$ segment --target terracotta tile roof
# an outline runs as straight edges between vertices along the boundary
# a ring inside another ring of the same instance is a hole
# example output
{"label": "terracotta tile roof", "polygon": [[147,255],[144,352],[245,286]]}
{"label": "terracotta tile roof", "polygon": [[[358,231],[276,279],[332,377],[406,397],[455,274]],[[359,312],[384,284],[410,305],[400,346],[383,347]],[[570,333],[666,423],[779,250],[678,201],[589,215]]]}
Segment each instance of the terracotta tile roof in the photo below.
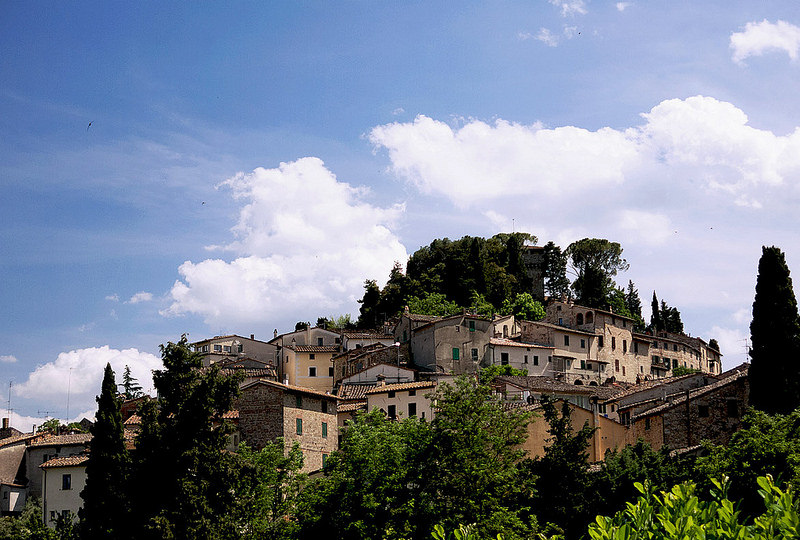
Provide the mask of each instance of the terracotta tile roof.
{"label": "terracotta tile roof", "polygon": [[238,419],[239,417],[239,411],[237,410],[232,410],[223,414],[222,417],[224,419]]}
{"label": "terracotta tile roof", "polygon": [[127,419],[123,422],[123,425],[128,426],[140,425],[141,423],[141,418],[138,414],[133,414]]}
{"label": "terracotta tile roof", "polygon": [[226,340],[234,338],[240,339],[244,339],[250,341],[254,341],[264,343],[268,343],[264,341],[256,339],[252,339],[248,337],[232,334],[230,335],[216,336],[195,342],[189,344],[192,346],[199,344],[206,343],[219,340]]}
{"label": "terracotta tile roof", "polygon": [[16,478],[21,463],[24,458],[26,448],[24,444],[18,444],[16,445],[9,445],[0,449],[0,483],[7,484],[13,484]]}
{"label": "terracotta tile roof", "polygon": [[340,403],[337,407],[337,413],[353,412],[361,410],[366,410],[367,405],[366,401],[355,401],[357,402]]}
{"label": "terracotta tile roof", "polygon": [[374,332],[362,331],[346,331],[341,334],[349,339],[394,339],[394,336],[391,334],[387,334]]}
{"label": "terracotta tile roof", "polygon": [[376,383],[371,383],[369,384],[344,384],[340,385],[337,391],[337,395],[343,400],[364,399],[366,395],[366,392],[376,387]]}
{"label": "terracotta tile roof", "polygon": [[32,441],[29,447],[59,446],[70,445],[88,444],[92,437],[91,433],[77,433],[79,434],[58,435],[46,434]]}
{"label": "terracotta tile roof", "polygon": [[290,345],[286,347],[292,349],[297,352],[320,353],[335,353],[339,352],[340,348],[339,346],[329,346],[307,345],[296,345],[292,346]]}
{"label": "terracotta tile roof", "polygon": [[397,391],[412,390],[428,388],[434,388],[437,384],[433,382],[420,381],[416,382],[404,383],[389,384],[381,386],[377,386],[371,389],[366,392],[367,395],[382,393],[392,391]]}
{"label": "terracotta tile roof", "polygon": [[241,386],[241,389],[244,390],[257,385],[266,385],[281,389],[285,391],[296,392],[339,401],[340,398],[333,395],[308,388],[285,384],[266,379],[260,379],[248,383]]}
{"label": "terracotta tile roof", "polygon": [[366,354],[378,351],[382,351],[387,348],[392,347],[381,343],[374,343],[358,348],[348,350],[334,356],[332,360],[348,357],[348,360],[356,358]]}
{"label": "terracotta tile roof", "polygon": [[85,465],[89,458],[87,454],[83,454],[75,456],[59,457],[51,459],[40,465],[40,468],[50,468],[65,467]]}
{"label": "terracotta tile roof", "polygon": [[36,438],[41,435],[31,433],[25,433],[17,435],[0,439],[0,448],[5,446],[12,445],[21,441],[25,441]]}
{"label": "terracotta tile roof", "polygon": [[263,368],[225,367],[220,370],[221,374],[226,376],[233,375],[237,375],[241,374],[244,378],[256,378],[277,377],[277,374],[274,368]]}
{"label": "terracotta tile roof", "polygon": [[628,397],[637,393],[671,383],[700,375],[700,376],[713,377],[707,374],[699,373],[693,373],[680,376],[660,379],[656,379],[642,382],[624,390],[610,398],[608,401],[617,401],[623,398]]}
{"label": "terracotta tile roof", "polygon": [[[694,399],[728,385],[734,383],[748,375],[747,369],[733,369],[731,375],[712,384],[689,391],[688,399]],[[658,414],[686,402],[687,396],[685,392],[676,396],[672,401],[640,413],[635,417],[638,418]]]}
{"label": "terracotta tile roof", "polygon": [[430,322],[442,319],[444,317],[438,316],[418,314],[406,313],[405,312],[404,316],[409,319],[413,321],[419,321]]}
{"label": "terracotta tile roof", "polygon": [[507,346],[517,347],[534,348],[540,348],[555,349],[555,347],[551,345],[546,345],[531,343],[526,343],[515,341],[505,338],[490,338],[490,345]]}

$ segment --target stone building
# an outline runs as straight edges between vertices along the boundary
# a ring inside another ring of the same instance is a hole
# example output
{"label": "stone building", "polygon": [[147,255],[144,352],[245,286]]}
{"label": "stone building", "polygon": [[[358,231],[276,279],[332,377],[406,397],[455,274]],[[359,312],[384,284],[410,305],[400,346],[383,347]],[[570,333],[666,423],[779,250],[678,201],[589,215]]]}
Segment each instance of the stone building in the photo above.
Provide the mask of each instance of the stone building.
{"label": "stone building", "polygon": [[490,319],[474,315],[461,314],[440,319],[418,327],[413,332],[411,339],[411,353],[415,365],[428,371],[444,373],[463,374],[476,373],[488,350],[489,341],[495,331],[495,323]]}
{"label": "stone building", "polygon": [[334,377],[334,386],[338,385],[343,379],[348,378],[373,366],[381,364],[407,366],[410,362],[410,350],[408,342],[395,346],[388,346],[377,343],[337,354],[332,358]]}
{"label": "stone building", "polygon": [[337,449],[337,397],[332,395],[305,388],[283,384],[267,380],[259,380],[243,386],[235,407],[239,411],[238,426],[242,439],[254,448],[260,448],[279,437],[283,437],[287,450],[297,441],[303,453],[304,461],[303,471],[308,472],[321,469],[330,453]]}
{"label": "stone building", "polygon": [[379,384],[366,392],[367,402],[367,410],[378,409],[384,412],[388,418],[398,420],[412,416],[429,420],[433,418],[433,410],[430,396],[435,390],[437,383],[422,381],[394,384]]}
{"label": "stone building", "polygon": [[545,298],[544,293],[544,248],[539,246],[523,246],[522,254],[522,258],[526,271],[527,277],[531,280],[532,286],[530,293],[534,299],[543,302]]}
{"label": "stone building", "polygon": [[276,365],[277,345],[255,339],[255,335],[251,334],[249,338],[237,335],[217,336],[190,344],[192,350],[202,355],[204,367],[222,361],[229,362],[249,358],[271,365]]}

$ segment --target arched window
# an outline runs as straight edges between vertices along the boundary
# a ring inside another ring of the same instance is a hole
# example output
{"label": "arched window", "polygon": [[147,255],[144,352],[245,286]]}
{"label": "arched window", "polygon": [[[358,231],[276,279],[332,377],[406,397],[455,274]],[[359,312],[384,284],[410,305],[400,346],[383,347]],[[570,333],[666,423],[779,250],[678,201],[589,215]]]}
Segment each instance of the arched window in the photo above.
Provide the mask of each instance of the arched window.
{"label": "arched window", "polygon": [[508,327],[507,325],[503,325],[503,337],[506,338],[508,337]]}
{"label": "arched window", "polygon": [[579,379],[574,382],[575,385],[583,385],[583,382]]}
{"label": "arched window", "polygon": [[579,325],[579,326],[584,324],[583,315],[579,313],[576,317],[576,324]]}
{"label": "arched window", "polygon": [[596,381],[591,381],[589,384],[589,386],[598,386],[598,385]]}
{"label": "arched window", "polygon": [[593,316],[592,312],[588,312],[586,315],[586,323],[589,324],[593,322]]}

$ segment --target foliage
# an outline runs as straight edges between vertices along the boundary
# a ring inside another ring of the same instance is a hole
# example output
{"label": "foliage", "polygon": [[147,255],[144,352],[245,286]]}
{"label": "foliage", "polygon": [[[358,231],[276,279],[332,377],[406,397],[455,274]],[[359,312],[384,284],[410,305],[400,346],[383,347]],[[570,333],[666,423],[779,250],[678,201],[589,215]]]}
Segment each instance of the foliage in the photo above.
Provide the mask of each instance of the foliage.
{"label": "foliage", "polygon": [[684,332],[684,326],[681,319],[680,313],[677,308],[671,307],[663,300],[659,303],[654,290],[651,306],[651,320],[649,328],[653,333],[660,331],[681,334]]}
{"label": "foliage", "polygon": [[677,366],[672,369],[672,375],[675,377],[691,374],[698,373],[702,371],[697,368],[686,367],[682,366]]}
{"label": "foliage", "polygon": [[126,400],[136,399],[142,396],[143,394],[141,385],[138,384],[138,380],[132,376],[130,368],[127,364],[123,374],[123,384],[122,382],[124,396]]}
{"label": "foliage", "polygon": [[677,485],[670,490],[655,494],[648,482],[635,484],[641,494],[636,503],[629,503],[626,509],[611,517],[599,516],[589,529],[589,535],[592,540],[626,540],[679,538],[689,540],[733,539],[750,540],[764,540],[797,538],[800,533],[800,519],[798,515],[798,503],[791,489],[784,491],[776,487],[770,475],[757,478],[759,493],[766,507],[766,511],[749,524],[743,522],[734,504],[727,496],[729,484],[727,479],[713,481],[714,487],[710,501],[700,500],[695,493],[695,485],[690,482]]}
{"label": "foliage", "polygon": [[549,396],[543,396],[541,402],[545,419],[548,423],[549,444],[544,451],[544,456],[526,461],[525,465],[536,478],[536,495],[533,500],[533,507],[539,522],[552,524],[556,530],[565,531],[567,538],[576,538],[590,518],[594,507],[594,501],[589,501],[587,488],[590,484],[586,449],[595,430],[586,424],[576,433],[571,426],[571,411],[568,403],[564,401],[559,412],[554,401]]}
{"label": "foliage", "polygon": [[732,492],[736,500],[741,499],[743,512],[753,516],[759,508],[760,499],[752,488],[755,484],[757,477],[771,474],[781,481],[791,484],[795,490],[800,488],[800,409],[788,415],[769,415],[751,408],[745,416],[743,428],[734,433],[728,444],[723,446],[709,446],[707,456],[698,459],[699,479],[727,476],[733,480]]}
{"label": "foliage", "polygon": [[45,526],[42,520],[42,508],[39,500],[34,497],[29,497],[22,511],[19,516],[10,516],[0,517],[0,540],[61,540],[57,532]]}
{"label": "foliage", "polygon": [[300,321],[296,323],[295,327],[295,331],[298,331],[307,329],[311,326],[310,322],[306,322]]}
{"label": "foliage", "polygon": [[300,529],[299,537],[313,539],[319,538],[350,539],[395,537],[414,531],[417,525],[413,517],[418,496],[419,474],[417,463],[426,457],[426,451],[430,445],[430,425],[415,418],[409,418],[399,422],[389,421],[381,411],[375,409],[369,413],[357,415],[355,419],[349,422],[343,431],[339,450],[331,455],[327,461],[324,476],[312,481],[300,495],[298,516]]}
{"label": "foliage", "polygon": [[279,438],[257,451],[242,443],[238,451],[238,474],[232,479],[237,498],[235,506],[226,518],[237,532],[237,537],[247,539],[286,539],[293,538],[297,531],[297,520],[289,518],[297,515],[297,498],[301,488],[306,480],[306,475],[299,472],[303,462],[302,452],[297,442],[286,452],[283,438]]}
{"label": "foliage", "polygon": [[53,418],[46,421],[39,425],[37,429],[37,433],[41,433],[48,432],[52,433],[57,434],[59,433],[62,425],[58,418]]}
{"label": "foliage", "polygon": [[616,275],[618,271],[625,271],[630,267],[622,255],[622,248],[619,243],[609,241],[605,239],[587,238],[571,243],[565,251],[576,278],[572,285],[578,301],[583,305],[596,308],[605,308],[608,302],[608,298],[614,287],[612,277]]}
{"label": "foliage", "polygon": [[[223,377],[216,366],[201,371],[202,363],[199,353],[191,352],[185,334],[179,342],[161,346],[164,369],[154,371],[153,380],[160,400],[144,403],[140,408],[142,427],[137,439],[135,470],[131,483],[133,487],[131,499],[134,504],[137,524],[143,529],[136,532],[139,538],[171,538],[216,537],[226,530],[224,518],[235,504],[235,495],[230,488],[230,478],[236,464],[234,456],[225,451],[231,426],[221,418],[231,407],[234,398],[238,393],[238,377]],[[158,479],[158,488],[154,490],[153,479]]]}
{"label": "foliage", "polygon": [[481,369],[479,375],[480,384],[488,384],[498,376],[525,376],[528,374],[527,370],[513,368],[511,365],[492,365]]}
{"label": "foliage", "polygon": [[[800,366],[797,361],[800,356],[800,320],[789,270],[783,253],[778,247],[764,247],[759,262],[752,321],[750,326],[752,346],[750,351],[751,363],[749,374],[750,382],[750,402],[752,406],[771,413],[787,413],[800,406]],[[781,380],[779,386],[773,383]]]}
{"label": "foliage", "polygon": [[471,298],[470,307],[475,314],[485,317],[492,317],[497,309],[489,302],[485,298],[481,293],[474,292]]}
{"label": "foliage", "polygon": [[95,422],[91,429],[92,437],[89,447],[89,457],[86,467],[86,483],[81,495],[83,506],[79,512],[82,536],[95,539],[106,538],[110,539],[126,537],[130,531],[130,503],[128,497],[128,477],[130,470],[130,458],[126,449],[123,434],[123,426],[120,411],[121,400],[117,396],[117,387],[112,367],[107,363],[102,384],[101,393],[96,399],[98,406]]}
{"label": "foliage", "polygon": [[709,348],[718,352],[720,351],[719,345],[717,340],[713,338],[709,340],[708,345]]}
{"label": "foliage", "polygon": [[414,296],[409,298],[407,304],[411,313],[427,315],[442,316],[448,316],[457,314],[461,312],[461,308],[454,302],[450,301],[441,293],[427,293],[421,298]]}
{"label": "foliage", "polygon": [[646,326],[642,314],[642,304],[637,290],[631,279],[629,281],[625,295],[625,305],[631,317],[635,320],[634,327],[634,331],[643,332]]}
{"label": "foliage", "polygon": [[382,322],[379,311],[380,295],[380,289],[375,280],[365,280],[365,293],[359,303],[361,303],[360,314],[357,325],[362,328],[377,328]]}
{"label": "foliage", "polygon": [[535,300],[530,293],[518,293],[513,299],[506,299],[503,304],[501,311],[505,314],[512,314],[521,319],[532,321],[537,321],[543,319],[546,315],[545,310],[541,303]]}
{"label": "foliage", "polygon": [[568,258],[564,252],[550,240],[543,248],[543,269],[545,294],[554,298],[567,298],[571,296],[570,291],[570,282],[566,274]]}
{"label": "foliage", "polygon": [[[322,318],[325,322],[324,328],[338,330],[352,330],[356,328],[356,324],[351,319],[351,314],[348,313],[340,315],[332,315],[327,318]],[[321,326],[318,318],[317,327]]]}

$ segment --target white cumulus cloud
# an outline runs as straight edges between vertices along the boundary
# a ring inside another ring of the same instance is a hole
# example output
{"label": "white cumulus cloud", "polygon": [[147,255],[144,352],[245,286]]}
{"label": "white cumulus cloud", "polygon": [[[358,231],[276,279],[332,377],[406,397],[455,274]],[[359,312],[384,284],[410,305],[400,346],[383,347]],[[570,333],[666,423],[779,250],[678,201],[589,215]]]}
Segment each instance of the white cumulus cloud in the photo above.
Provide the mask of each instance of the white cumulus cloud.
{"label": "white cumulus cloud", "polygon": [[135,294],[129,299],[127,303],[132,304],[136,304],[144,302],[148,302],[152,300],[153,294],[149,292],[142,291]]}
{"label": "white cumulus cloud", "polygon": [[587,13],[584,0],[547,0],[553,5],[559,8],[562,16],[578,15],[582,15]]}
{"label": "white cumulus cloud", "polygon": [[65,409],[68,396],[70,403],[70,417],[77,411],[95,410],[95,397],[99,394],[106,364],[110,363],[115,372],[117,382],[121,383],[122,375],[127,364],[130,368],[133,375],[146,392],[152,388],[152,376],[151,371],[162,367],[161,359],[149,353],[133,349],[118,350],[105,346],[74,350],[60,353],[54,361],[37,367],[24,382],[14,385],[13,391],[16,396],[33,400],[52,411],[57,411],[56,416],[63,417],[66,413]]}
{"label": "white cumulus cloud", "polygon": [[11,355],[0,355],[0,363],[16,363],[18,360],[15,356]]}
{"label": "white cumulus cloud", "polygon": [[223,183],[243,204],[232,242],[217,249],[237,255],[231,262],[218,258],[197,262],[187,261],[178,268],[181,277],[170,290],[171,305],[161,313],[170,317],[189,313],[200,314],[208,324],[250,324],[278,317],[302,318],[338,310],[352,311],[357,307],[356,300],[362,296],[364,279],[385,280],[395,260],[405,263],[407,251],[390,228],[403,212],[402,205],[382,209],[365,202],[369,191],[339,181],[318,158],[305,158],[271,169],[259,168],[248,174],[241,173]]}
{"label": "white cumulus cloud", "polygon": [[760,56],[769,51],[785,51],[792,60],[796,60],[800,46],[800,27],[782,20],[772,23],[766,20],[759,22],[747,22],[744,31],[732,33],[730,37],[730,47],[733,51],[733,60],[738,63],[751,56]]}

